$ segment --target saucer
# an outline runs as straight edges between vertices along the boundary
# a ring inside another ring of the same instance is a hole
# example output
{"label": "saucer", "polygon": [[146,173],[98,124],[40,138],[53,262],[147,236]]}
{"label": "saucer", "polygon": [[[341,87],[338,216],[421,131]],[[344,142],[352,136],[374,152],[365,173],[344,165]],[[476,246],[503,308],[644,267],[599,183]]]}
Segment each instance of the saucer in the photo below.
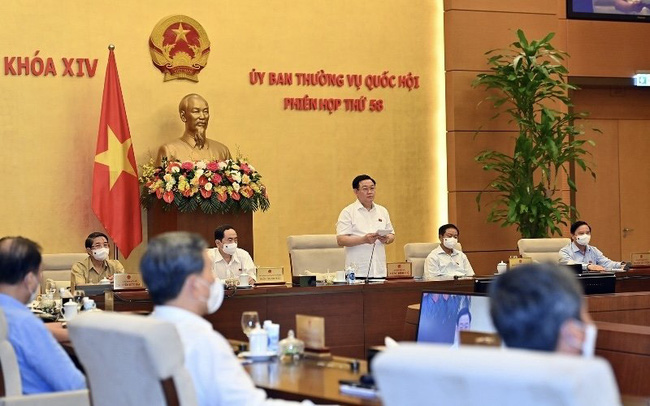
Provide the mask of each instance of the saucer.
{"label": "saucer", "polygon": [[238,287],[236,288],[241,289],[247,289],[252,288],[255,286],[253,285],[249,285],[251,284],[245,285],[240,285],[242,284],[236,286]]}
{"label": "saucer", "polygon": [[268,351],[261,353],[257,354],[253,354],[250,352],[246,351],[238,354],[239,357],[249,359],[253,361],[265,361],[269,360],[277,355],[275,351]]}
{"label": "saucer", "polygon": [[345,279],[341,280],[333,279],[332,282],[335,283],[347,283],[347,281]]}

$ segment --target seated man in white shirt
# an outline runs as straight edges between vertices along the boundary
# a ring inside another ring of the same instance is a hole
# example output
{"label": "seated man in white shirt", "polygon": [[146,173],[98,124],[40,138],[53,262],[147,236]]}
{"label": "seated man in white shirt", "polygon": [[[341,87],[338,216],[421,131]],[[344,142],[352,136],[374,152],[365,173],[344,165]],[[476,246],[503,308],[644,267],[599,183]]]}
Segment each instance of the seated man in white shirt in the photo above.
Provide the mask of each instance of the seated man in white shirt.
{"label": "seated man in white shirt", "polygon": [[424,266],[424,279],[430,279],[441,276],[473,276],[474,272],[466,255],[455,248],[458,242],[459,232],[458,228],[453,224],[445,224],[439,228],[439,233],[440,245],[436,248],[427,256]]}
{"label": "seated man in white shirt", "polygon": [[249,277],[249,284],[253,285],[256,280],[256,267],[249,253],[244,250],[237,247],[238,241],[237,233],[233,227],[226,224],[216,228],[214,232],[215,243],[216,247],[208,250],[211,260],[213,273],[216,278],[223,280],[233,278],[238,278],[242,274],[247,274]]}
{"label": "seated man in white shirt", "polygon": [[250,406],[275,404],[289,404],[289,402],[267,399],[265,392],[255,387],[253,382],[240,363],[226,339],[216,331],[202,316],[217,311],[222,303],[224,296],[223,284],[216,280],[212,272],[212,264],[207,252],[205,242],[200,235],[184,232],[173,232],[163,234],[151,240],[141,262],[141,272],[155,306],[151,317],[172,323],[176,326],[184,349],[185,366],[192,377],[200,406]]}
{"label": "seated man in white shirt", "polygon": [[626,266],[626,262],[619,262],[613,261],[608,258],[599,250],[595,247],[589,244],[591,237],[591,228],[585,221],[577,221],[571,225],[570,229],[572,242],[559,251],[561,264],[570,264],[568,263],[582,264],[584,271],[611,271],[614,269],[622,269]]}

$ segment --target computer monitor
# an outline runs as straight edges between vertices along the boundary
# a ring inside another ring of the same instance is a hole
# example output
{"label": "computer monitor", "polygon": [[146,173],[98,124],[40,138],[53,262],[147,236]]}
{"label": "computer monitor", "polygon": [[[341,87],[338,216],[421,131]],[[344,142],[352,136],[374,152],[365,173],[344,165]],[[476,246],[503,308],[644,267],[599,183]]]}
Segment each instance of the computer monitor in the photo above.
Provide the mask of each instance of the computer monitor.
{"label": "computer monitor", "polygon": [[468,331],[493,334],[497,331],[491,321],[489,307],[489,298],[483,295],[468,293],[433,291],[423,291],[421,299],[416,339],[417,342],[430,342],[457,346],[459,342],[460,331]]}

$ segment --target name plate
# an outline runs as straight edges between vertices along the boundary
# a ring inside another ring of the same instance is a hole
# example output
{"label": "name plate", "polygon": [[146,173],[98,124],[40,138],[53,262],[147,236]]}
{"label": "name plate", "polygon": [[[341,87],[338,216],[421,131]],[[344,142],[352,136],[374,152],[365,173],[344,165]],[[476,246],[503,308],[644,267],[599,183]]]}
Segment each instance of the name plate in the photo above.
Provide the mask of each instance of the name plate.
{"label": "name plate", "polygon": [[528,257],[513,257],[509,258],[509,269],[510,269],[517,266],[525,264],[530,264],[533,262],[532,258]]}
{"label": "name plate", "polygon": [[284,267],[258,267],[256,275],[257,275],[257,279],[256,284],[282,284],[286,282],[284,276]]}
{"label": "name plate", "polygon": [[114,276],[114,290],[125,289],[134,289],[143,287],[142,279],[140,274],[120,273],[116,273]]}
{"label": "name plate", "polygon": [[321,317],[296,314],[296,328],[297,338],[303,340],[306,348],[317,349],[325,349],[325,326],[324,328],[325,321],[324,317]]}
{"label": "name plate", "polygon": [[387,263],[387,278],[395,279],[406,278],[412,278],[412,263],[408,262],[400,262],[396,263]]}
{"label": "name plate", "polygon": [[631,266],[636,267],[634,266],[641,267],[646,267],[650,266],[650,252],[645,252],[641,253],[632,253],[631,256]]}

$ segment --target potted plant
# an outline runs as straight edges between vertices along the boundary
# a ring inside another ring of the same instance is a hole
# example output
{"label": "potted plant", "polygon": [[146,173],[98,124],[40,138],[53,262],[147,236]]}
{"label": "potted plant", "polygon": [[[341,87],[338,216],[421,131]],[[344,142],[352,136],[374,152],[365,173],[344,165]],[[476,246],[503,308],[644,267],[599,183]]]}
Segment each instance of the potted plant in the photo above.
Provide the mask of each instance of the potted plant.
{"label": "potted plant", "polygon": [[[474,159],[482,165],[484,170],[494,172],[496,176],[485,188],[496,190],[498,196],[488,215],[488,221],[501,223],[502,227],[515,225],[523,238],[541,238],[561,233],[560,224],[566,225],[576,211],[575,207],[560,199],[559,181],[564,177],[570,189],[576,191],[576,186],[570,175],[570,166],[573,162],[581,169],[589,172],[595,179],[595,174],[584,158],[589,153],[584,148],[586,142],[594,146],[593,141],[584,139],[584,132],[573,123],[587,114],[573,112],[568,92],[577,88],[567,83],[567,70],[562,64],[567,54],[554,48],[550,42],[555,33],[549,34],[541,40],[528,41],[522,30],[517,30],[518,41],[512,43],[508,49],[501,51],[494,50],[486,53],[490,72],[479,74],[471,86],[496,91],[486,99],[491,101],[498,112],[493,119],[504,113],[510,116],[510,122],[515,123],[518,129],[514,150],[511,155],[492,150],[483,151]],[[476,199],[480,211],[481,192]]]}

